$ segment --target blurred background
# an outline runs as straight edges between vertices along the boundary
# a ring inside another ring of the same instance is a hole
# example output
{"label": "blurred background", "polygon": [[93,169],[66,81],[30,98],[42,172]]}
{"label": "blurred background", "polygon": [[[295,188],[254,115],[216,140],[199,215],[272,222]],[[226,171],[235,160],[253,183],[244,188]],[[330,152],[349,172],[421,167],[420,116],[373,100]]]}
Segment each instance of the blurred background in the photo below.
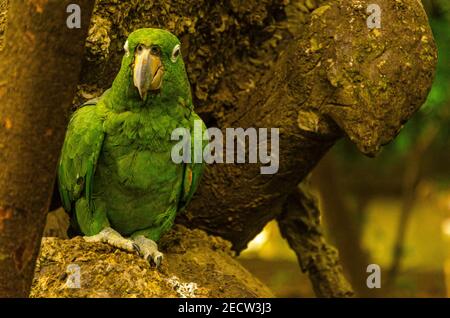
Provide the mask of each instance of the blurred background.
{"label": "blurred background", "polygon": [[[450,69],[450,0],[422,0],[428,14],[438,48],[439,56],[435,81],[426,103],[421,109],[405,126],[394,142],[389,145],[374,159],[364,157],[345,139],[334,147],[315,169],[311,179],[312,186],[319,199],[327,241],[339,249],[341,262],[347,277],[359,296],[398,297],[450,297]],[[244,266],[266,284],[280,297],[315,297],[307,276],[300,271],[295,254],[291,251],[279,232],[276,222],[272,222],[250,243],[249,248],[238,257]],[[372,292],[366,288],[366,266],[373,263],[381,266],[382,288]]]}

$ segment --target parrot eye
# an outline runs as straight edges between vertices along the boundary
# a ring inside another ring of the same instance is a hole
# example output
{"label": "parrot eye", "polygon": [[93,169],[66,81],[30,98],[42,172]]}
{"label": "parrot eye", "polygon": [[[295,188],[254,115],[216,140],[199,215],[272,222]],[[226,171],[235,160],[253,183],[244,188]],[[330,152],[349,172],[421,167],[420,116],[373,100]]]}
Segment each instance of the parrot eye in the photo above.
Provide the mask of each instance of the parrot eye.
{"label": "parrot eye", "polygon": [[154,45],[152,46],[151,46],[150,50],[151,54],[156,56],[160,56],[161,52],[161,50],[158,46]]}
{"label": "parrot eye", "polygon": [[139,44],[136,48],[136,52],[140,53],[141,52],[142,52],[144,48],[142,44]]}
{"label": "parrot eye", "polygon": [[173,50],[171,58],[172,62],[176,62],[180,54],[180,46],[179,44],[175,46]]}

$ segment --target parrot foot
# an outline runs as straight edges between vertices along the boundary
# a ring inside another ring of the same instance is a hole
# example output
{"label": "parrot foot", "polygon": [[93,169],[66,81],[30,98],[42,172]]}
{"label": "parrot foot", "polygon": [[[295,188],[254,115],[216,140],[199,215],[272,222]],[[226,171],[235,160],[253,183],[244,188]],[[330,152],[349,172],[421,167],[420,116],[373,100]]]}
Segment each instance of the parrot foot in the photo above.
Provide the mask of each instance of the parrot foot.
{"label": "parrot foot", "polygon": [[142,235],[139,235],[133,239],[139,248],[140,252],[140,255],[149,262],[152,262],[156,265],[157,269],[160,265],[163,259],[163,255],[158,249],[157,243],[150,239],[149,239]]}
{"label": "parrot foot", "polygon": [[92,236],[83,236],[84,240],[88,242],[102,242],[126,251],[131,252],[139,252],[139,246],[131,240],[125,238],[119,233],[113,229],[109,227],[107,227],[97,234]]}

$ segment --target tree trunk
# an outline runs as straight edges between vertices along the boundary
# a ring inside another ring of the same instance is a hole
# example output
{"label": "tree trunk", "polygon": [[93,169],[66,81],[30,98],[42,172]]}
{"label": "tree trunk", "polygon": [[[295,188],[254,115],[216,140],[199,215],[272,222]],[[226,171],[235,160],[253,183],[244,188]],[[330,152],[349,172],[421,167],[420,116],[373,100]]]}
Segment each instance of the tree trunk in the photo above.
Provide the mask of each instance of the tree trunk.
{"label": "tree trunk", "polygon": [[83,49],[94,1],[88,0],[77,1],[81,8],[81,29],[69,29],[66,25],[67,14],[66,7],[73,1],[49,0],[34,0],[32,1],[10,1],[7,28],[0,64],[0,210],[0,297],[27,297],[30,289],[36,260],[55,175],[57,161],[66,126],[66,115],[76,90],[83,53]]}

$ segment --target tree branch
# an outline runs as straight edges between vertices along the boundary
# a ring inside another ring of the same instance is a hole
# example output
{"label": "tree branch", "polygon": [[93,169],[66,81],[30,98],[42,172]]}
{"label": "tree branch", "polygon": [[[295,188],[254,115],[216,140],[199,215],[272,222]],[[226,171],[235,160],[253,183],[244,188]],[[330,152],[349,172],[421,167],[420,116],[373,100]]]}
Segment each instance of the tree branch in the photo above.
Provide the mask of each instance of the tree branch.
{"label": "tree branch", "polygon": [[290,246],[295,252],[298,258],[300,266],[303,272],[307,272],[313,286],[314,291],[318,297],[349,297],[353,295],[352,289],[345,277],[341,266],[339,262],[337,250],[326,243],[321,230],[320,221],[320,212],[316,200],[308,191],[305,184],[302,184],[302,190],[293,193],[287,200],[284,205],[282,214],[278,216],[277,220],[283,237],[287,240]]}

